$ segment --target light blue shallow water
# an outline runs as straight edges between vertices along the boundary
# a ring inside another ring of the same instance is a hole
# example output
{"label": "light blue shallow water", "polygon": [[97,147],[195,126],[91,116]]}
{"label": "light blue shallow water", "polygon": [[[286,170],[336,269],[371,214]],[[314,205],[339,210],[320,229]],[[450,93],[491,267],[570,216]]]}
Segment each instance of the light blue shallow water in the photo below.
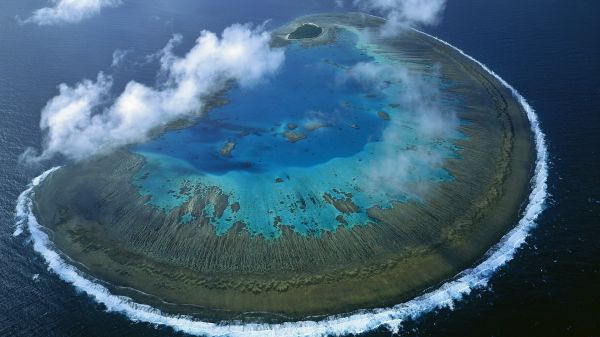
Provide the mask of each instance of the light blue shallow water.
{"label": "light blue shallow water", "polygon": [[[189,196],[180,193],[181,186],[201,186],[193,193],[208,193],[209,188],[216,186],[229,196],[229,203],[239,202],[239,212],[228,207],[222,217],[215,217],[214,205],[208,203],[202,215],[212,219],[218,234],[224,234],[238,221],[244,222],[252,234],[276,239],[281,233],[278,223],[289,226],[300,235],[319,235],[325,231],[335,231],[341,224],[350,227],[371,222],[365,210],[373,206],[389,207],[391,201],[405,201],[419,198],[400,189],[391,190],[373,181],[381,172],[390,170],[389,153],[400,153],[411,166],[406,181],[443,181],[453,178],[441,166],[422,159],[424,149],[443,159],[457,155],[451,140],[459,138],[458,134],[439,140],[424,139],[418,135],[415,115],[407,111],[399,98],[404,84],[391,78],[385,88],[369,86],[347,78],[349,69],[359,63],[369,62],[381,64],[397,62],[374,55],[362,46],[355,32],[343,30],[336,44],[306,48],[297,43],[287,47],[285,64],[277,75],[252,88],[234,87],[227,95],[229,103],[213,110],[193,127],[164,133],[161,137],[132,149],[146,158],[146,164],[133,181],[143,194],[151,196],[149,203],[168,212],[189,200]],[[342,213],[324,199],[326,193],[337,199],[350,198],[360,209],[354,213]],[[221,150],[229,141],[236,144],[230,155],[222,155]],[[285,132],[294,132],[307,137],[297,141],[289,141]],[[194,221],[192,214],[186,214],[179,220],[185,224]],[[380,117],[380,110],[389,114],[390,120]]]}

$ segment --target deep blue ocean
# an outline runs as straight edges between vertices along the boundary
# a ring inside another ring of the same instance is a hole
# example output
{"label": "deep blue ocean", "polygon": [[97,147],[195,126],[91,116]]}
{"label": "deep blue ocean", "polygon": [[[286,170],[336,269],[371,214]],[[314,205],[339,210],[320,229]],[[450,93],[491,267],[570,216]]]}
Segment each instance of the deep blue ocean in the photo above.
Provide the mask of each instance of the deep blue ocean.
{"label": "deep blue ocean", "polygon": [[[453,310],[446,309],[425,315],[404,325],[401,336],[600,336],[600,0],[449,0],[442,23],[424,30],[460,48],[488,66],[516,88],[536,110],[547,139],[550,155],[549,202],[526,244],[512,261],[493,277],[489,289],[477,290],[455,305]],[[268,0],[124,0],[124,5],[79,24],[47,27],[19,24],[14,16],[26,17],[35,9],[45,5],[46,1],[2,0],[0,8],[0,336],[184,336],[169,329],[133,322],[121,315],[104,312],[103,307],[47,271],[41,257],[35,254],[25,236],[13,238],[15,201],[30,180],[47,167],[29,168],[18,165],[18,156],[29,146],[39,147],[41,136],[38,126],[41,108],[58,92],[57,85],[61,83],[73,84],[84,78],[95,78],[99,70],[113,76],[118,90],[131,78],[151,85],[156,79],[157,63],[147,62],[145,56],[162,49],[175,32],[185,37],[179,51],[187,51],[203,28],[218,32],[234,22],[261,23],[270,18],[269,27],[274,28],[300,15],[336,10],[334,1],[307,0],[299,2]],[[112,54],[117,49],[130,51],[124,64],[111,68]],[[374,331],[367,336],[390,336],[389,331]]]}

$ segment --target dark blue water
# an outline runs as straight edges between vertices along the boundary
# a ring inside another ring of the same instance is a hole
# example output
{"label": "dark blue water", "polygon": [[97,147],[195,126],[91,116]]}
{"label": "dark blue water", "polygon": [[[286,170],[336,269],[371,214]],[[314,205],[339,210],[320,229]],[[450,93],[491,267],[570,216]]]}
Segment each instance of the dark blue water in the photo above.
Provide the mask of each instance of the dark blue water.
{"label": "dark blue water", "polygon": [[[430,314],[406,325],[403,336],[600,336],[600,187],[600,157],[599,153],[600,103],[600,3],[596,1],[450,0],[442,25],[428,31],[456,45],[489,66],[520,91],[536,109],[547,136],[551,155],[550,188],[551,202],[525,247],[512,262],[493,278],[490,289],[476,292],[450,310]],[[161,49],[174,31],[186,37],[181,50],[187,50],[202,28],[218,31],[233,22],[259,22],[272,17],[276,26],[302,14],[333,9],[332,1],[254,1],[250,7],[246,1],[126,1],[121,8],[105,11],[101,16],[74,26],[51,27],[19,26],[14,19],[15,15],[25,16],[44,1],[5,1],[0,4],[0,244],[0,336],[172,336],[172,330],[131,322],[120,315],[103,313],[103,308],[47,272],[45,266],[24,239],[12,237],[14,202],[29,180],[42,170],[19,168],[16,157],[28,146],[38,146],[41,140],[38,127],[39,113],[46,101],[57,93],[56,85],[63,82],[74,83],[85,77],[94,79],[99,69],[111,74],[120,85],[131,79],[153,83],[157,65],[145,64],[143,56]],[[133,50],[126,66],[110,69],[112,53],[117,48]],[[371,335],[389,336],[389,332],[376,332]]]}

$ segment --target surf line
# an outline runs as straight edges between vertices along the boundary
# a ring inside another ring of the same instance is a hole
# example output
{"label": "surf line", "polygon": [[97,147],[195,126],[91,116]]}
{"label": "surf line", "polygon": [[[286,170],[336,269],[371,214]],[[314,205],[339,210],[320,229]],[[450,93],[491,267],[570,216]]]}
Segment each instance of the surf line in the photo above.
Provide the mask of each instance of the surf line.
{"label": "surf line", "polygon": [[534,136],[536,152],[535,170],[531,182],[531,190],[528,203],[517,225],[484,255],[483,261],[474,267],[461,272],[438,288],[423,294],[411,300],[392,307],[357,311],[352,313],[331,316],[319,321],[306,321],[288,322],[279,324],[235,323],[229,324],[204,322],[185,315],[170,315],[148,305],[137,303],[130,298],[113,294],[104,286],[65,261],[54,248],[52,243],[33,213],[33,199],[37,185],[61,167],[55,167],[34,178],[27,188],[18,198],[16,208],[16,221],[17,226],[13,235],[18,236],[27,228],[31,237],[34,251],[41,255],[48,266],[48,270],[56,274],[61,279],[105,306],[107,311],[122,314],[134,321],[170,327],[175,330],[194,335],[211,336],[278,336],[282,337],[303,336],[338,336],[364,333],[383,326],[393,332],[400,331],[403,322],[437,309],[448,308],[452,309],[455,302],[470,294],[473,290],[485,287],[495,272],[509,261],[513,259],[518,249],[522,246],[543,210],[547,196],[548,158],[545,136],[539,124],[538,118],[534,110],[520,93],[503,79],[483,64],[456,47],[431,35],[418,31],[453,49],[475,63],[494,77],[511,92],[526,113]]}

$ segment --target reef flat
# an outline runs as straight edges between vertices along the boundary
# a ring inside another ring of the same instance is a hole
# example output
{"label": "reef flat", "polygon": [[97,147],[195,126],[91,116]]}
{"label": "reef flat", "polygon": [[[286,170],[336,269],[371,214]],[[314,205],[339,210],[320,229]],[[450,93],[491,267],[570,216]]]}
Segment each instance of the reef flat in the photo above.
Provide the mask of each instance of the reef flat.
{"label": "reef flat", "polygon": [[[252,93],[231,89],[226,103],[213,109],[195,124],[164,132],[149,143],[57,170],[36,190],[35,213],[58,249],[88,273],[112,285],[112,290],[171,312],[195,314],[205,319],[284,320],[331,314],[398,303],[438,283],[475,262],[515,223],[527,194],[533,158],[532,138],[526,116],[509,91],[479,66],[438,41],[411,29],[392,39],[371,33],[385,21],[363,14],[338,14],[303,17],[273,33],[273,47],[287,48],[291,72],[283,75],[303,102],[285,105],[272,101],[274,88],[260,87]],[[375,88],[326,86],[361,62],[401,66],[439,84],[438,100],[455,111],[460,123],[456,132],[422,143],[415,132],[415,119],[389,91],[403,89],[402,81]],[[416,163],[398,194],[369,182],[386,168],[381,165],[389,155],[430,153],[440,160]],[[320,33],[292,40],[288,36],[308,23],[321,29]],[[240,110],[258,108],[264,118],[257,125],[244,120]],[[320,75],[311,84],[321,94],[296,89],[307,73]],[[397,129],[394,151],[379,153],[388,133]],[[277,97],[289,98],[280,86],[266,83],[277,88]],[[315,67],[293,72],[311,59]],[[178,150],[185,143],[199,157]],[[255,100],[246,108],[243,97],[251,94]],[[219,129],[216,135],[202,128]]]}

